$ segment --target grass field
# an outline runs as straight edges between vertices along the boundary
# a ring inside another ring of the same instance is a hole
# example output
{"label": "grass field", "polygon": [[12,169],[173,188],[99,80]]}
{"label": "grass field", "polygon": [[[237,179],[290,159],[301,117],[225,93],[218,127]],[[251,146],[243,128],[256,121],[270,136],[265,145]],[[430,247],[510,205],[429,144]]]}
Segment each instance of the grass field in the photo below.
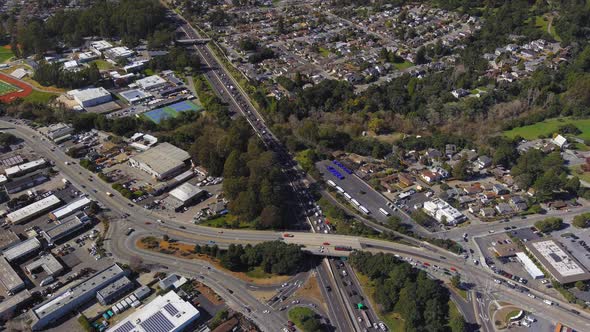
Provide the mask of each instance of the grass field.
{"label": "grass field", "polygon": [[327,57],[329,56],[331,52],[327,49],[322,47],[319,47],[319,51],[320,55],[324,56],[322,57]]}
{"label": "grass field", "polygon": [[17,87],[7,82],[0,80],[0,96],[2,96],[13,92],[21,90]]}
{"label": "grass field", "polygon": [[297,327],[303,331],[303,323],[306,319],[314,317],[316,315],[314,311],[309,308],[303,307],[296,307],[290,310],[289,310],[288,314],[289,320],[291,320]]}
{"label": "grass field", "polygon": [[10,48],[9,45],[4,45],[6,46],[0,46],[0,63],[2,63],[6,62],[11,58],[15,55],[14,54]]}
{"label": "grass field", "polygon": [[414,64],[408,61],[405,61],[401,63],[393,63],[394,67],[399,70],[403,70],[413,66]]}
{"label": "grass field", "polygon": [[576,119],[567,117],[569,118],[554,118],[530,125],[516,128],[504,132],[504,135],[510,138],[520,136],[528,140],[536,139],[540,136],[544,136],[548,137],[557,131],[559,127],[569,123],[573,124],[583,132],[576,137],[586,140],[590,140],[590,119]]}
{"label": "grass field", "polygon": [[45,92],[33,90],[29,95],[24,98],[24,100],[31,102],[46,103],[48,103],[52,98],[57,96],[58,95],[50,92]]}
{"label": "grass field", "polygon": [[578,177],[579,179],[588,183],[590,183],[590,172],[585,172],[582,170],[580,165],[578,165],[576,166],[570,167],[571,175]]}
{"label": "grass field", "polygon": [[114,68],[114,66],[110,63],[105,60],[101,59],[98,59],[91,62],[96,64],[99,70],[109,70]]}

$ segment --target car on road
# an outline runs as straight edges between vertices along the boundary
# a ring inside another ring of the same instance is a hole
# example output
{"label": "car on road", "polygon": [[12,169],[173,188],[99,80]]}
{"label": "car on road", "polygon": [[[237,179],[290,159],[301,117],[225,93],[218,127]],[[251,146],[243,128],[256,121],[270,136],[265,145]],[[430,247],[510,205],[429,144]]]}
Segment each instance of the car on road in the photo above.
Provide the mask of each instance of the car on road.
{"label": "car on road", "polygon": [[215,244],[215,241],[211,240],[209,240],[208,243],[211,244]]}
{"label": "car on road", "polygon": [[283,237],[294,237],[294,235],[293,234],[285,233],[284,232]]}
{"label": "car on road", "polygon": [[326,246],[330,245],[330,243],[328,242],[324,242],[323,245]]}

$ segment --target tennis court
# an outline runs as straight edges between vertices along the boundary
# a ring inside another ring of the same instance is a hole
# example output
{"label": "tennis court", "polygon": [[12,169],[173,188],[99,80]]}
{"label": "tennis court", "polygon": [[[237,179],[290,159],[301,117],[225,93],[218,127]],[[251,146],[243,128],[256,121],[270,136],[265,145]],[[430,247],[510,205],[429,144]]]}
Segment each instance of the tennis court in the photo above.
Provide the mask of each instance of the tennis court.
{"label": "tennis court", "polygon": [[196,104],[191,101],[184,101],[160,108],[155,109],[145,113],[143,115],[147,118],[155,123],[159,124],[163,119],[173,118],[177,117],[180,113],[185,112],[193,112],[202,110],[202,106]]}

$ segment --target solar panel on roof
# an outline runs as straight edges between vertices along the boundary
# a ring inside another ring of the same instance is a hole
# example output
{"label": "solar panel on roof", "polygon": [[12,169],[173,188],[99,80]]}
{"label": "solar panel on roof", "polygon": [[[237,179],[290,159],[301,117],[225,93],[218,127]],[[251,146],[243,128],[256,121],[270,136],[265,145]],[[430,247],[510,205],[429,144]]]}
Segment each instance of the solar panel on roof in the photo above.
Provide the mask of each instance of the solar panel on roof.
{"label": "solar panel on roof", "polygon": [[130,321],[126,322],[115,330],[112,332],[129,332],[133,330],[134,328],[134,326]]}
{"label": "solar panel on roof", "polygon": [[172,316],[176,315],[179,312],[175,306],[174,308],[174,305],[170,303],[167,303],[163,308]]}
{"label": "solar panel on roof", "polygon": [[166,332],[171,331],[176,326],[166,318],[163,313],[158,311],[158,312],[148,318],[141,323],[140,324],[143,329],[147,332]]}

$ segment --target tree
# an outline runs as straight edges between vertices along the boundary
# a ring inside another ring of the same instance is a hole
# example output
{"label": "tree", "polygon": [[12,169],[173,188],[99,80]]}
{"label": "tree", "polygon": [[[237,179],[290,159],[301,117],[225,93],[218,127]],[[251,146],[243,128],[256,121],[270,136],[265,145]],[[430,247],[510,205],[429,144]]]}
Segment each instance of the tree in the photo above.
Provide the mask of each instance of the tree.
{"label": "tree", "polygon": [[259,224],[261,229],[276,228],[281,226],[282,224],[281,211],[275,206],[271,205],[265,207],[262,211],[260,215],[260,222]]}
{"label": "tree", "polygon": [[538,221],[534,224],[536,228],[540,231],[544,233],[549,233],[553,231],[561,229],[563,226],[563,220],[560,218],[555,217],[551,217],[543,220]]}
{"label": "tree", "polygon": [[581,281],[577,281],[575,284],[575,287],[581,291],[585,292],[586,291],[588,290],[588,286],[585,282]]}
{"label": "tree", "polygon": [[454,315],[450,318],[449,325],[450,327],[452,332],[466,332],[467,330],[467,324],[463,316],[461,315]]}
{"label": "tree", "polygon": [[416,55],[416,64],[424,64],[428,62],[427,58],[426,57],[426,49],[423,47],[421,47],[417,50]]}
{"label": "tree", "polygon": [[468,178],[469,174],[468,172],[470,163],[466,157],[463,157],[458,163],[454,165],[452,169],[452,176],[459,180],[464,180]]}
{"label": "tree", "polygon": [[170,239],[168,235],[166,234],[164,234],[162,238],[164,242],[165,240],[167,243]]}
{"label": "tree", "polygon": [[583,214],[575,216],[573,219],[573,225],[578,228],[586,228],[590,226],[590,213],[583,213]]}
{"label": "tree", "polygon": [[459,289],[461,285],[461,279],[459,275],[455,275],[450,278],[451,283],[455,288]]}

